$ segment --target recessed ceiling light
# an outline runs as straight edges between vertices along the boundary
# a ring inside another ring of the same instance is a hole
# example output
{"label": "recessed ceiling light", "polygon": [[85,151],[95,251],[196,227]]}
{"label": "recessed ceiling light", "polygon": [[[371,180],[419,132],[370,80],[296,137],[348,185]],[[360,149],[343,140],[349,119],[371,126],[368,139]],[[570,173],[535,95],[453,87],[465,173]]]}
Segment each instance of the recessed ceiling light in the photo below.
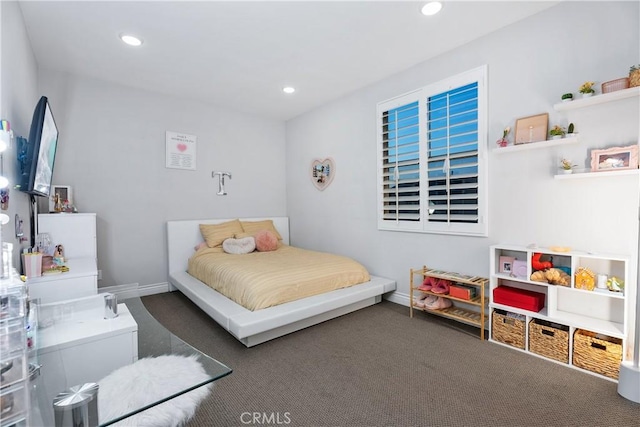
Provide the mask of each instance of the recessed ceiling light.
{"label": "recessed ceiling light", "polygon": [[429,16],[437,14],[442,8],[442,3],[438,1],[433,1],[426,4],[422,7],[421,12],[424,15]]}
{"label": "recessed ceiling light", "polygon": [[287,86],[282,89],[284,93],[291,94],[295,92],[295,88],[293,87]]}
{"label": "recessed ceiling light", "polygon": [[143,40],[137,37],[131,35],[125,34],[120,34],[120,39],[125,43],[131,46],[137,46],[135,47],[142,45],[143,41]]}

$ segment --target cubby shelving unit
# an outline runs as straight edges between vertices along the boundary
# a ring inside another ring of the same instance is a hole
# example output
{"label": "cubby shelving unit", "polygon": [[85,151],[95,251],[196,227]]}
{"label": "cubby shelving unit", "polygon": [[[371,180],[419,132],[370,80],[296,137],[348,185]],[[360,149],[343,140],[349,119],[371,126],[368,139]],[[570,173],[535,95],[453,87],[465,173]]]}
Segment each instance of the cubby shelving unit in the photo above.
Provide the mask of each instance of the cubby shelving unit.
{"label": "cubby shelving unit", "polygon": [[[546,248],[506,245],[493,245],[490,251],[490,298],[489,306],[492,313],[497,309],[502,313],[507,312],[524,319],[527,326],[533,321],[549,322],[566,328],[569,332],[568,337],[569,358],[563,364],[579,369],[585,370],[574,365],[574,334],[579,330],[622,341],[622,361],[630,358],[629,341],[629,324],[635,321],[630,297],[635,295],[635,286],[629,279],[629,259],[625,256],[572,251],[561,252]],[[505,304],[497,303],[494,299],[494,290],[501,286],[506,286],[539,293],[545,295],[545,303],[542,309],[536,312]],[[570,281],[566,286],[530,280],[534,270],[531,256],[541,252],[543,259],[552,259],[554,267],[561,267],[569,271]],[[602,289],[587,290],[578,288],[576,284],[576,273],[580,268],[587,268],[596,275],[603,274],[610,278],[614,276],[624,282],[624,289],[621,293]],[[500,272],[500,256],[526,262],[526,272],[524,267],[520,271]],[[531,351],[529,328],[525,326],[524,347],[516,350],[536,354]],[[493,333],[494,322],[490,322],[490,341],[513,348],[515,347],[495,339]],[[611,375],[603,376],[596,372],[595,374],[614,381]]]}

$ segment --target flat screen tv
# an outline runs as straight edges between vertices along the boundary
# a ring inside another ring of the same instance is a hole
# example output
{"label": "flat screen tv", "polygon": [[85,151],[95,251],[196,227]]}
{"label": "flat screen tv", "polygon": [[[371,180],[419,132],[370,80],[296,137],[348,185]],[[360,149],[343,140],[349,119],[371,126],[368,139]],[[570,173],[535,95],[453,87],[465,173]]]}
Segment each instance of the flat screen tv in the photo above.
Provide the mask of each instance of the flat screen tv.
{"label": "flat screen tv", "polygon": [[55,158],[59,134],[47,97],[42,96],[35,108],[31,124],[28,142],[21,156],[22,165],[19,185],[20,190],[31,195],[48,197],[50,193]]}

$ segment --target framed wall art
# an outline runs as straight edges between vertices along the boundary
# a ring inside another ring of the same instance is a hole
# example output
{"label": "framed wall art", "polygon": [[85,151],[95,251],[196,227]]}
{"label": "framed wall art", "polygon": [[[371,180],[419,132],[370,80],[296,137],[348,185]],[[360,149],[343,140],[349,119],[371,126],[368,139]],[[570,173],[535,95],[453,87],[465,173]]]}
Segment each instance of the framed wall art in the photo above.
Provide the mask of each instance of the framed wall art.
{"label": "framed wall art", "polygon": [[637,144],[625,147],[615,147],[607,149],[595,150],[591,150],[591,170],[595,172],[636,169],[638,168],[638,145]]}
{"label": "framed wall art", "polygon": [[335,175],[335,165],[333,159],[329,158],[326,158],[322,160],[318,159],[313,159],[311,167],[311,179],[314,185],[317,189],[321,191],[325,189],[332,181]]}
{"label": "framed wall art", "polygon": [[521,118],[516,120],[514,144],[523,144],[542,141],[546,140],[548,128],[548,113],[547,113]]}

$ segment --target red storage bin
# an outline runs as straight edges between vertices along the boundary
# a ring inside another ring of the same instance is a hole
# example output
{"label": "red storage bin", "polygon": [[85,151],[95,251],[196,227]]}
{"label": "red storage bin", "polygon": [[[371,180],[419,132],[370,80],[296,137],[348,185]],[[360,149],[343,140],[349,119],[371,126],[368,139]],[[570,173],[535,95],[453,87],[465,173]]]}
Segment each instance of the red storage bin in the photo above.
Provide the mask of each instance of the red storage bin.
{"label": "red storage bin", "polygon": [[449,295],[451,296],[466,300],[470,300],[476,297],[476,290],[473,288],[460,285],[450,285]]}
{"label": "red storage bin", "polygon": [[499,286],[493,290],[493,301],[496,303],[531,311],[538,312],[545,306],[545,294],[527,290],[506,286]]}

